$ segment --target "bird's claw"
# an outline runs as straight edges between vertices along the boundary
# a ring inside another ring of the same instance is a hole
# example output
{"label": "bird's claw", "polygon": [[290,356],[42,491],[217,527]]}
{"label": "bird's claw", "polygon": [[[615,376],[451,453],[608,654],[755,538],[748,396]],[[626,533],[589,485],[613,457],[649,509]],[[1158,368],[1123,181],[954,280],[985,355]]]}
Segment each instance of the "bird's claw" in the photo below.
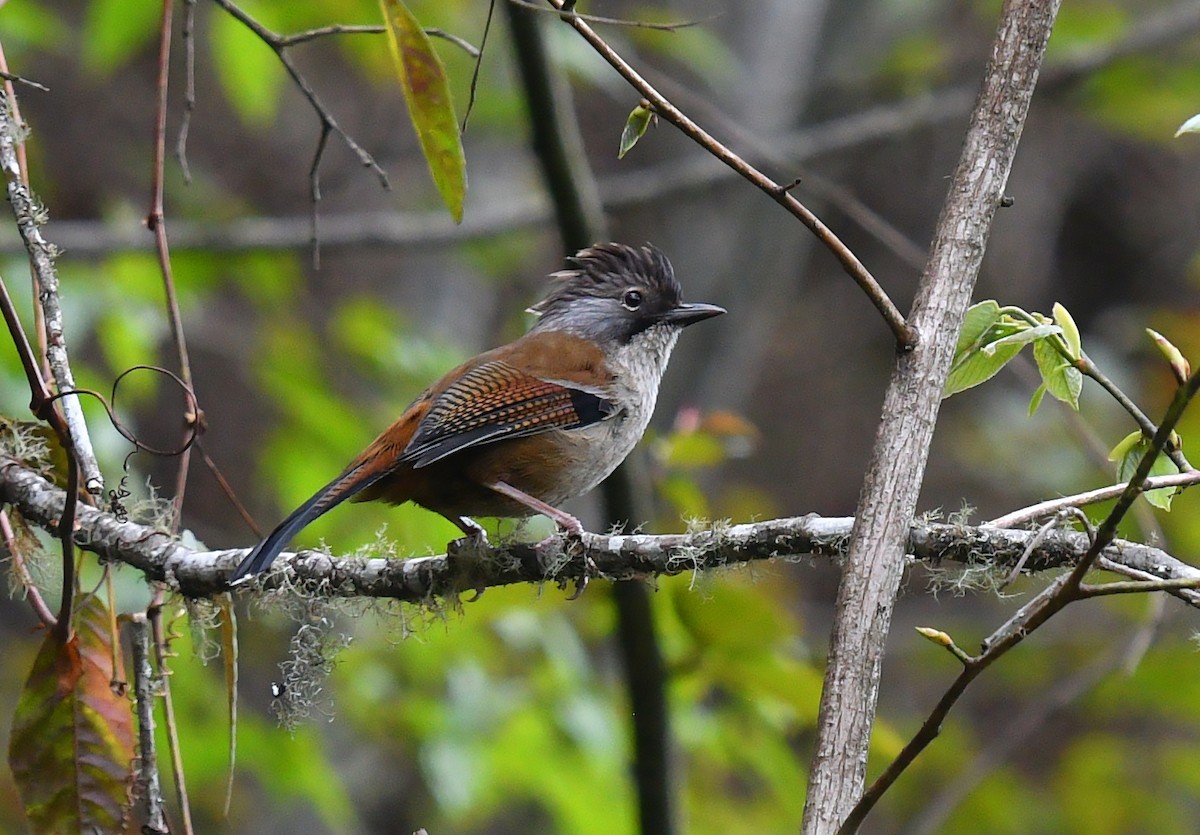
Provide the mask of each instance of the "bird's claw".
{"label": "bird's claw", "polygon": [[[583,561],[582,571],[575,581],[575,591],[566,599],[570,601],[578,599],[586,588],[592,576],[600,576],[599,570],[593,559],[587,554],[582,541],[582,526],[579,530],[564,528],[559,533],[546,538],[534,546],[544,566],[549,562],[544,558],[547,553],[556,554],[560,552],[566,556],[568,564],[577,557]],[[560,581],[560,587],[565,586],[565,581]]]}
{"label": "bird's claw", "polygon": [[575,591],[565,599],[569,601],[577,600],[582,594],[589,584],[591,575],[595,574],[599,577],[599,571],[598,567],[592,558],[585,553],[582,556],[584,564],[582,574],[576,580]]}
{"label": "bird's claw", "polygon": [[[490,546],[486,531],[481,527],[474,527],[464,536],[451,541],[447,545],[447,557],[452,563],[457,562],[459,571],[465,575],[478,574],[481,556]],[[463,602],[470,603],[478,601],[483,595],[487,587],[481,584],[474,587],[474,595]]]}

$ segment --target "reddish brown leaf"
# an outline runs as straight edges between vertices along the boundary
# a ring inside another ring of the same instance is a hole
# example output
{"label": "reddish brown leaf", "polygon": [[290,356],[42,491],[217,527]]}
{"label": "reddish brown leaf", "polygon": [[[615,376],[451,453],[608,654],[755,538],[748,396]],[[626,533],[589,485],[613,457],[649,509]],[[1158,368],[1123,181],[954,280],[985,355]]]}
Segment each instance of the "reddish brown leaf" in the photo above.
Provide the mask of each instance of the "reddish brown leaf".
{"label": "reddish brown leaf", "polygon": [[24,688],[13,718],[8,759],[33,832],[117,832],[123,829],[129,809],[129,788],[134,749],[131,704],[111,689],[113,674],[108,612],[102,601],[92,595],[80,599],[75,611],[76,633],[65,645],[47,634]]}

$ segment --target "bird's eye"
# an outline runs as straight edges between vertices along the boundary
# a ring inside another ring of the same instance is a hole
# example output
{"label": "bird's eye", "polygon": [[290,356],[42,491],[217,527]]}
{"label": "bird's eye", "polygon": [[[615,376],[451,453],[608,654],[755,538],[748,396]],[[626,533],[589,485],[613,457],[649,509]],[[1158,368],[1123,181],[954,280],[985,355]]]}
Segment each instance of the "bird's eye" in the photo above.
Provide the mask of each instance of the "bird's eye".
{"label": "bird's eye", "polygon": [[622,302],[623,306],[632,311],[638,309],[643,302],[643,296],[640,291],[631,289],[625,292],[622,298]]}

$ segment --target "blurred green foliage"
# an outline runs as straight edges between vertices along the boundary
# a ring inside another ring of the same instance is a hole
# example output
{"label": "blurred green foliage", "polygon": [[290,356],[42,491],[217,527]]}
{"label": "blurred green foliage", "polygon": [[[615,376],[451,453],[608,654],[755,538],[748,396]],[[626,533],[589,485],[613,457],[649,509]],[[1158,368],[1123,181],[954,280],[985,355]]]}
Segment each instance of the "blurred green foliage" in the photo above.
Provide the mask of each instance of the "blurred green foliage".
{"label": "blurred green foliage", "polygon": [[[480,601],[440,610],[407,606],[335,607],[332,629],[353,635],[328,684],[334,722],[311,721],[289,736],[268,717],[268,685],[295,624],[286,604],[252,606],[241,618],[243,680],[233,821],[330,833],[424,826],[432,833],[508,831],[623,833],[635,829],[627,703],[612,640],[613,612],[601,583],[570,604],[555,587],[491,589]],[[258,503],[284,512],[332,477],[430,381],[467,355],[472,346],[435,340],[424,323],[370,297],[348,292],[313,316],[305,254],[175,252],[172,259],[186,321],[236,312],[246,320],[212,337],[262,396],[262,421],[218,429],[254,439]],[[775,564],[660,579],[653,599],[669,680],[685,832],[791,832],[798,821],[822,671],[823,625],[800,622],[793,567]],[[1194,646],[1173,638],[1160,640],[1132,676],[1113,676],[1081,702],[1053,715],[1049,729],[991,772],[948,817],[948,832],[1186,832],[1199,813],[1200,767],[1195,759],[1197,684]],[[173,365],[156,262],[145,253],[60,262],[79,382],[104,391],[115,374],[138,362]],[[1054,682],[1086,665],[1097,646],[1061,632],[1032,640],[1000,665],[876,813],[891,825],[913,818]],[[753,484],[714,483],[715,468],[745,454],[757,430],[732,416],[699,415],[649,438],[655,482],[664,510],[657,529],[677,529],[681,518],[747,520],[781,511]],[[90,0],[80,22],[58,15],[50,5],[10,2],[0,12],[7,57],[78,50],[84,69],[105,83],[153,52],[160,9],[152,4]],[[227,767],[225,681],[188,635],[176,642],[172,684],[192,805],[200,832],[220,830]],[[1196,67],[1139,55],[1100,72],[1077,96],[1104,129],[1163,142],[1198,107]],[[1048,409],[1027,422],[1021,402],[1013,412],[993,411],[965,442],[962,460],[1043,493],[1107,479],[1060,437],[1047,439]],[[277,128],[282,103],[298,101],[273,53],[212,4],[198,4],[200,61],[212,64],[224,103],[254,132]],[[342,507],[310,527],[298,543],[377,553],[380,527],[400,555],[438,551],[458,532],[442,518],[417,508]],[[921,687],[875,728],[871,774],[896,753],[957,669],[947,654],[899,630],[888,665]],[[714,87],[730,82],[739,65],[717,24],[673,33],[628,31],[630,42]],[[938,88],[952,69],[955,48],[931,28],[912,31],[869,68],[879,88],[906,93]],[[470,128],[509,143],[523,136],[524,112],[511,81],[503,39],[495,30]],[[245,9],[279,33],[332,23],[380,23],[375,0],[246,1]],[[1134,18],[1111,2],[1066,5],[1050,55],[1117,39]],[[397,95],[382,35],[339,36],[336,46],[367,95]],[[517,233],[464,246],[463,262],[500,282],[525,263],[536,235]],[[182,216],[225,218],[256,210],[230,187],[202,177],[172,204]],[[478,2],[412,2],[418,20],[479,41],[484,6]],[[156,404],[177,402],[166,381],[141,373],[122,386],[119,402],[174,429],[176,414],[153,414]],[[612,86],[607,69],[561,27],[549,36],[575,79]],[[38,643],[32,635],[5,648],[0,703],[10,714]],[[1149,322],[1193,358],[1200,357],[1200,324],[1194,311],[1153,311]],[[1161,519],[1169,542],[1183,554],[1200,550],[1194,492]],[[1096,601],[1111,641],[1138,628],[1142,607],[1129,601]],[[92,403],[88,412],[108,472],[118,473],[128,448]],[[0,352],[0,396],[16,418],[29,396],[12,352]],[[472,61],[457,48],[438,41],[457,100],[465,104]],[[9,774],[0,773],[0,830],[19,831],[22,820]],[[945,628],[958,638],[983,636],[994,608],[965,620],[947,605]],[[10,258],[3,273],[23,312],[31,305],[21,259]],[[1160,413],[1172,386],[1166,369],[1152,384]],[[998,461],[994,451],[1019,433],[1021,455]],[[119,580],[131,600],[144,586],[126,570]],[[1200,416],[1193,412],[1179,431],[1197,438]],[[993,22],[996,3],[974,4],[982,21]],[[104,205],[112,215],[132,211],[115,197]],[[226,533],[245,545],[246,535],[231,522]]]}

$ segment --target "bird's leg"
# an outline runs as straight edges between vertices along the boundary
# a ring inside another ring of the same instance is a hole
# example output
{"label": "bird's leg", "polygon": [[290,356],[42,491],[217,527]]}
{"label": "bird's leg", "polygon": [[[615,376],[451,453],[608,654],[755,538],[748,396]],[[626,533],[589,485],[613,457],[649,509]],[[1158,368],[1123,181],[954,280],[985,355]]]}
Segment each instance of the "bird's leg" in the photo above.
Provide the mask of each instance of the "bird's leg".
{"label": "bird's leg", "polygon": [[484,485],[490,489],[524,505],[537,513],[547,516],[567,532],[576,536],[580,536],[584,530],[582,525],[576,517],[549,504],[503,481],[498,480]]}
{"label": "bird's leg", "polygon": [[[580,542],[584,529],[580,521],[572,515],[541,500],[501,480],[497,480],[484,485],[496,492],[522,504],[537,513],[547,516],[566,532],[568,537]],[[584,569],[575,591],[568,599],[573,600],[579,597],[588,584],[591,573],[599,574],[598,568],[590,556],[583,552]],[[535,546],[539,552],[554,541],[554,537],[550,537]],[[572,549],[568,546],[567,550],[568,556]]]}

